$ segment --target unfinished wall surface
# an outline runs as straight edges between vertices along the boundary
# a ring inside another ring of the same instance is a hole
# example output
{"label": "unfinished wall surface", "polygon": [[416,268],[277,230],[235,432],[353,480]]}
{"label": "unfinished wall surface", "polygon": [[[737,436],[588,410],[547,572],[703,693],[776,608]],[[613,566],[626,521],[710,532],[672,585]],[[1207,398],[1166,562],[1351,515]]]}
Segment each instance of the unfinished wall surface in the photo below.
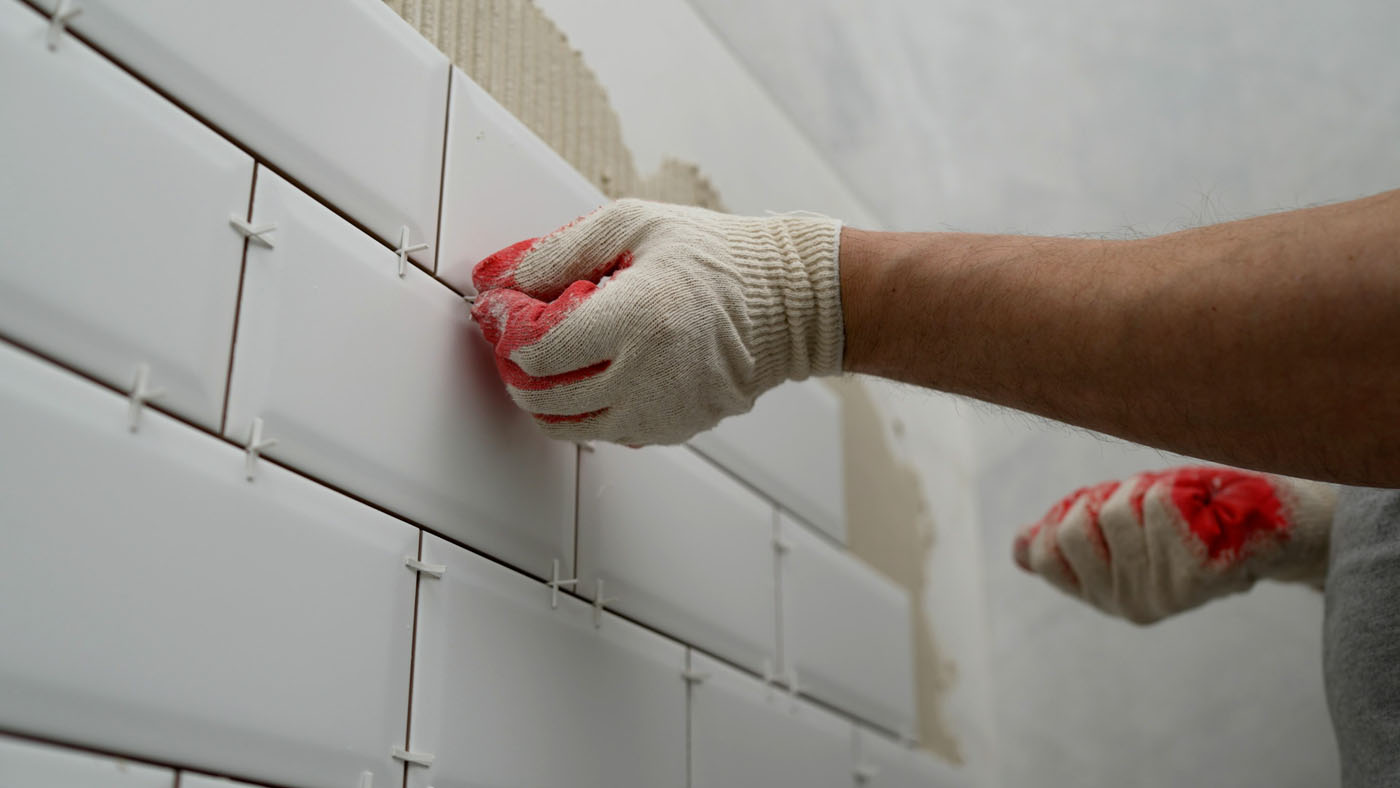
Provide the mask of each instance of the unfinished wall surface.
{"label": "unfinished wall surface", "polygon": [[510,401],[463,302],[473,261],[509,242],[548,231],[608,198],[504,106],[380,0],[221,4],[0,1],[0,94],[19,109],[0,120],[0,236],[0,434],[0,599],[0,672],[0,783],[215,786],[223,775],[265,786],[504,786],[961,785],[964,777],[912,744],[917,732],[911,595],[848,549],[841,485],[805,482],[843,477],[839,402],[816,382],[781,387],[782,409],[755,412],[691,445],[634,450],[548,441]]}
{"label": "unfinished wall surface", "polygon": [[[1149,233],[1381,191],[1400,184],[1400,99],[1393,31],[1400,27],[1400,7],[1384,0],[1253,2],[1054,3],[966,0],[808,3],[799,14],[782,0],[694,0],[694,5],[884,225],[901,229],[1047,233]],[[998,759],[1006,786],[1336,786],[1337,758],[1322,693],[1320,653],[1321,598],[1301,588],[1265,587],[1146,630],[1101,617],[1013,567],[1009,555],[1013,533],[1077,486],[1183,460],[979,406],[959,411],[969,436],[965,460],[980,532],[980,555],[989,611]],[[944,399],[930,396],[929,410],[946,411]]]}

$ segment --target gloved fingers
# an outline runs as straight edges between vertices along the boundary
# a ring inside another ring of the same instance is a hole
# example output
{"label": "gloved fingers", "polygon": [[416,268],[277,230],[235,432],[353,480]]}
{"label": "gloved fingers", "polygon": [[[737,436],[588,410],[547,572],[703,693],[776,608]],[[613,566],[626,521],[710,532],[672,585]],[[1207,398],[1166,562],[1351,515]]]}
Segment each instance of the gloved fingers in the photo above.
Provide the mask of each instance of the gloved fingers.
{"label": "gloved fingers", "polygon": [[1085,600],[1106,611],[1115,612],[1116,606],[1113,596],[1114,587],[1109,552],[1099,525],[1099,510],[1108,494],[1118,485],[1114,482],[1090,488],[1077,499],[1058,527],[1057,532],[1060,552],[1079,580],[1079,592]]}
{"label": "gloved fingers", "polygon": [[1026,559],[1031,571],[1043,577],[1053,585],[1077,597],[1080,592],[1080,580],[1074,569],[1061,551],[1058,534],[1061,523],[1057,521],[1045,520],[1029,541]]}
{"label": "gloved fingers", "polygon": [[619,384],[618,370],[607,361],[594,366],[597,370],[585,368],[575,373],[567,373],[549,378],[535,378],[531,380],[568,380],[552,386],[541,386],[530,388],[509,387],[509,393],[518,406],[535,416],[543,423],[562,422],[570,418],[599,412],[614,406],[618,391],[626,388]]}
{"label": "gloved fingers", "polygon": [[1144,525],[1140,514],[1141,500],[1155,479],[1153,474],[1143,474],[1126,479],[1106,498],[1099,509],[1098,518],[1100,528],[1110,559],[1111,582],[1114,597],[1119,601],[1121,615],[1131,617],[1135,603],[1143,594],[1149,578],[1148,555],[1145,540]]}
{"label": "gloved fingers", "polygon": [[479,294],[470,313],[481,328],[483,335],[497,350],[498,355],[511,355],[519,348],[535,344],[584,303],[598,290],[597,286],[590,282],[576,282],[551,301],[539,300],[521,291],[505,288],[487,291]]}
{"label": "gloved fingers", "polygon": [[1032,544],[1039,536],[1041,531],[1048,527],[1057,527],[1078,499],[1085,493],[1087,489],[1079,489],[1059,501],[1053,506],[1036,522],[1023,528],[1018,534],[1013,543],[1013,557],[1018,566],[1027,571],[1036,572],[1030,561],[1030,549]]}
{"label": "gloved fingers", "polygon": [[598,282],[610,275],[631,266],[638,232],[644,227],[645,209],[639,202],[626,200],[608,205],[582,217],[544,237],[522,241],[485,258],[473,270],[473,284],[481,293],[500,288],[510,288],[544,301],[556,298],[576,282]]}

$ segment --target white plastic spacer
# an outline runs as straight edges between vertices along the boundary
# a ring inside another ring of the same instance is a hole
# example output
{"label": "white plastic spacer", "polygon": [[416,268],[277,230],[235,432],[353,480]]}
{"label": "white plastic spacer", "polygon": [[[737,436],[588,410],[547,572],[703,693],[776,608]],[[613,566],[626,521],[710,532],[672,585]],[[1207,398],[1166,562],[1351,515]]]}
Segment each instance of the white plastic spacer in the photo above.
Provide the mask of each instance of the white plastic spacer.
{"label": "white plastic spacer", "polygon": [[474,306],[476,301],[477,297],[476,295],[467,295],[462,297],[463,301],[470,306]]}
{"label": "white plastic spacer", "polygon": [[402,278],[406,274],[408,259],[408,255],[414,252],[428,249],[430,245],[426,243],[409,244],[410,232],[408,226],[401,226],[399,241],[395,253],[398,258],[398,276]]}
{"label": "white plastic spacer", "polygon": [[551,580],[547,584],[551,590],[551,609],[557,609],[558,605],[559,588],[567,586],[575,586],[578,582],[578,578],[560,579],[560,560],[556,558],[552,562]]}
{"label": "white plastic spacer", "polygon": [[257,460],[263,451],[276,445],[277,441],[273,439],[264,439],[263,434],[263,422],[261,418],[254,418],[251,427],[249,440],[246,445],[245,468],[246,479],[250,482],[254,480]]}
{"label": "white plastic spacer", "polygon": [[360,774],[357,788],[373,788],[373,773],[369,771],[362,771]]}
{"label": "white plastic spacer", "polygon": [[604,592],[604,582],[602,578],[596,579],[596,590],[593,602],[593,615],[595,628],[600,628],[602,624],[602,613],[608,603],[617,601],[616,598],[605,597]]}
{"label": "white plastic spacer", "polygon": [[576,442],[576,444],[581,451],[587,452],[591,453],[596,451],[595,447],[589,442]]}
{"label": "white plastic spacer", "polygon": [[74,6],[67,0],[59,0],[50,20],[46,35],[46,42],[49,50],[55,51],[67,28],[68,23],[82,12],[81,8]]}
{"label": "white plastic spacer", "polygon": [[398,746],[391,747],[391,757],[409,764],[426,767],[431,765],[436,757],[430,753],[413,752]]}
{"label": "white plastic spacer", "polygon": [[689,684],[699,684],[704,682],[710,678],[711,674],[701,671],[686,669],[681,674],[683,680]]}
{"label": "white plastic spacer", "polygon": [[441,564],[429,564],[411,556],[406,556],[404,560],[407,567],[422,575],[426,575],[435,578],[441,578],[444,574],[447,567]]}
{"label": "white plastic spacer", "polygon": [[130,431],[134,433],[138,431],[143,408],[149,402],[160,397],[165,393],[163,389],[154,389],[149,387],[149,366],[143,363],[138,366],[132,388],[129,394],[128,426]]}
{"label": "white plastic spacer", "polygon": [[773,698],[777,679],[777,675],[771,659],[764,659],[762,665],[762,680],[766,690],[765,696],[767,700],[771,702]]}
{"label": "white plastic spacer", "polygon": [[857,783],[862,785],[867,784],[874,780],[879,775],[879,769],[875,765],[862,763],[854,768],[853,772],[853,776]]}
{"label": "white plastic spacer", "polygon": [[231,226],[251,243],[258,244],[268,248],[274,248],[274,241],[266,235],[276,230],[276,223],[271,223],[255,226],[235,215],[230,215],[229,221]]}

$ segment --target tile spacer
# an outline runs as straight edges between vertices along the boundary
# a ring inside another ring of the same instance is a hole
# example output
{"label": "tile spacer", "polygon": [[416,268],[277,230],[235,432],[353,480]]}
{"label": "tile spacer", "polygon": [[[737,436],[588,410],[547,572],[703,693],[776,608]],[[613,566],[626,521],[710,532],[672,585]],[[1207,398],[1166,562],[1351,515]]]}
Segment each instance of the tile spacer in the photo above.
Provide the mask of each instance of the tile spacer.
{"label": "tile spacer", "polygon": [[165,390],[156,388],[149,388],[149,366],[143,363],[138,366],[132,388],[129,394],[128,426],[130,431],[134,433],[138,431],[142,412],[145,405],[151,401],[164,395]]}
{"label": "tile spacer", "polygon": [[581,451],[592,453],[596,451],[595,447],[590,443],[592,442],[581,441],[575,443]]}
{"label": "tile spacer", "polygon": [[68,23],[82,12],[81,8],[74,6],[67,0],[59,0],[53,13],[50,17],[46,38],[47,47],[51,51],[55,51],[66,29]]}
{"label": "tile spacer", "polygon": [[551,609],[558,609],[559,588],[567,586],[576,586],[578,582],[578,578],[562,579],[559,577],[560,573],[560,560],[556,558],[552,562],[551,580],[547,584],[551,590]]}
{"label": "tile spacer", "polygon": [[863,763],[856,766],[853,772],[853,776],[857,783],[863,785],[867,784],[874,780],[879,774],[879,768],[871,764]]}
{"label": "tile spacer", "polygon": [[250,482],[254,480],[257,460],[263,451],[276,445],[276,439],[263,439],[263,422],[261,418],[253,418],[249,441],[246,445],[245,468],[246,479]]}
{"label": "tile spacer", "polygon": [[398,246],[394,251],[398,258],[398,275],[401,279],[406,274],[407,258],[410,253],[426,250],[431,247],[428,243],[409,244],[410,232],[408,226],[401,226]]}
{"label": "tile spacer", "polygon": [[762,680],[766,690],[766,699],[771,701],[773,697],[775,685],[777,681],[777,675],[774,669],[772,660],[765,658],[762,664]]}
{"label": "tile spacer", "polygon": [[231,226],[251,243],[258,244],[268,248],[274,248],[274,241],[266,236],[277,229],[276,223],[271,223],[255,226],[235,215],[230,215],[229,221]]}
{"label": "tile spacer", "polygon": [[404,560],[407,567],[422,575],[426,575],[435,578],[441,578],[444,574],[447,567],[441,564],[434,564],[426,563],[412,556],[405,556]]}
{"label": "tile spacer", "polygon": [[700,684],[708,680],[712,676],[708,672],[698,671],[687,669],[682,671],[681,676],[686,683],[693,685]]}
{"label": "tile spacer", "polygon": [[774,536],[772,540],[772,545],[774,552],[780,555],[786,554],[791,551],[792,545],[790,541],[780,536]]}
{"label": "tile spacer", "polygon": [[595,628],[600,628],[602,624],[602,614],[605,607],[608,603],[618,601],[615,597],[604,597],[604,582],[602,578],[596,579],[596,590],[593,602],[593,616]]}
{"label": "tile spacer", "polygon": [[466,295],[462,297],[463,301],[470,306],[474,306],[476,301],[477,297],[476,295]]}
{"label": "tile spacer", "polygon": [[369,771],[362,771],[360,774],[357,788],[373,788],[373,773]]}
{"label": "tile spacer", "polygon": [[435,755],[428,753],[414,752],[398,746],[391,747],[391,757],[409,764],[426,767],[431,765],[435,759]]}

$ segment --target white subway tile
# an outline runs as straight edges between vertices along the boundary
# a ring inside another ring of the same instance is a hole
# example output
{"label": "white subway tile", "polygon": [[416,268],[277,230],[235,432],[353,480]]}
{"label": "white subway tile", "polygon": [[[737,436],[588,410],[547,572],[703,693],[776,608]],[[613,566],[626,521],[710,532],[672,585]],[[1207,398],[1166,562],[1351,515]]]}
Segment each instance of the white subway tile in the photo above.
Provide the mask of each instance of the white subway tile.
{"label": "white subway tile", "polygon": [[459,69],[454,69],[443,195],[442,225],[438,275],[465,293],[475,292],[470,271],[482,258],[521,240],[544,235],[608,201],[591,183]]}
{"label": "white subway tile", "polygon": [[841,404],[834,393],[817,380],[786,383],[761,395],[750,413],[726,419],[713,429],[695,436],[690,443],[706,456],[773,498],[783,507],[840,542],[846,541]]}
{"label": "white subway tile", "polygon": [[[186,771],[181,773],[179,788],[259,788],[254,784],[227,778],[210,776]],[[346,788],[359,788],[359,782],[346,783]],[[374,788],[371,776],[371,785],[367,788]],[[401,782],[401,778],[397,781]]]}
{"label": "white subway tile", "polygon": [[419,531],[284,470],[263,464],[251,485],[244,477],[243,452],[160,414],[146,413],[138,433],[128,432],[126,400],[6,345],[0,347],[0,433],[7,437],[0,458],[0,522],[6,524],[0,571],[0,632],[7,633],[0,661],[0,727],[282,784],[344,788],[369,770],[380,787],[397,784],[402,769],[389,758],[389,746],[402,739],[407,707],[415,574],[404,565],[404,556],[415,553]]}
{"label": "white subway tile", "polygon": [[0,332],[110,384],[129,390],[140,365],[148,366],[150,387],[164,390],[157,401],[162,407],[216,430],[222,409],[243,241],[230,225],[230,215],[246,216],[253,169],[252,159],[74,39],[51,51],[46,47],[47,24],[43,17],[19,3],[0,3],[0,92],[8,109],[0,126],[0,235],[4,238],[0,275]]}
{"label": "white subway tile", "polygon": [[[191,3],[180,0],[80,0],[81,12],[69,24],[99,47],[388,242],[398,242],[401,227],[408,226],[411,242],[435,242],[444,132],[449,60],[380,0],[242,0],[232,3]],[[433,249],[412,255],[431,269]],[[36,0],[44,9],[53,10],[58,0]]]}
{"label": "white subway tile", "polygon": [[0,736],[0,785],[9,788],[174,788],[174,774],[171,770],[54,746],[45,745],[10,737]]}
{"label": "white subway tile", "polygon": [[549,588],[429,534],[423,544],[423,560],[447,567],[441,579],[425,581],[420,589],[411,728],[412,752],[432,755],[431,765],[409,767],[409,785],[418,788],[505,788],[509,786],[617,787],[678,788],[685,785],[686,738],[684,648],[605,612],[597,622],[591,606],[565,594],[552,609]]}
{"label": "white subway tile", "polygon": [[734,788],[738,786],[771,786],[775,788],[852,788],[852,724],[803,700],[795,699],[725,665],[692,651],[690,669],[707,677],[692,688],[690,702],[692,788]]}
{"label": "white subway tile", "polygon": [[793,675],[801,691],[901,736],[912,734],[914,717],[912,617],[908,593],[859,559],[821,539],[781,512],[778,518],[779,538],[789,547],[780,562],[781,646],[785,677],[791,682]]}
{"label": "white subway tile", "polygon": [[443,285],[409,264],[400,278],[395,255],[274,174],[260,170],[254,204],[254,222],[276,222],[277,246],[249,248],[226,434],[241,443],[249,437],[254,418],[262,420],[264,436],[277,441],[266,453],[303,471],[543,577],[556,557],[572,571],[576,447],[546,439],[528,416],[513,405],[500,382],[490,348],[470,320],[467,305]]}
{"label": "white subway tile", "polygon": [[776,667],[774,601],[775,587],[771,505],[684,447],[655,447],[638,450],[597,442],[594,451],[580,454],[578,540],[580,592],[592,598],[599,578],[617,610],[754,671]]}

